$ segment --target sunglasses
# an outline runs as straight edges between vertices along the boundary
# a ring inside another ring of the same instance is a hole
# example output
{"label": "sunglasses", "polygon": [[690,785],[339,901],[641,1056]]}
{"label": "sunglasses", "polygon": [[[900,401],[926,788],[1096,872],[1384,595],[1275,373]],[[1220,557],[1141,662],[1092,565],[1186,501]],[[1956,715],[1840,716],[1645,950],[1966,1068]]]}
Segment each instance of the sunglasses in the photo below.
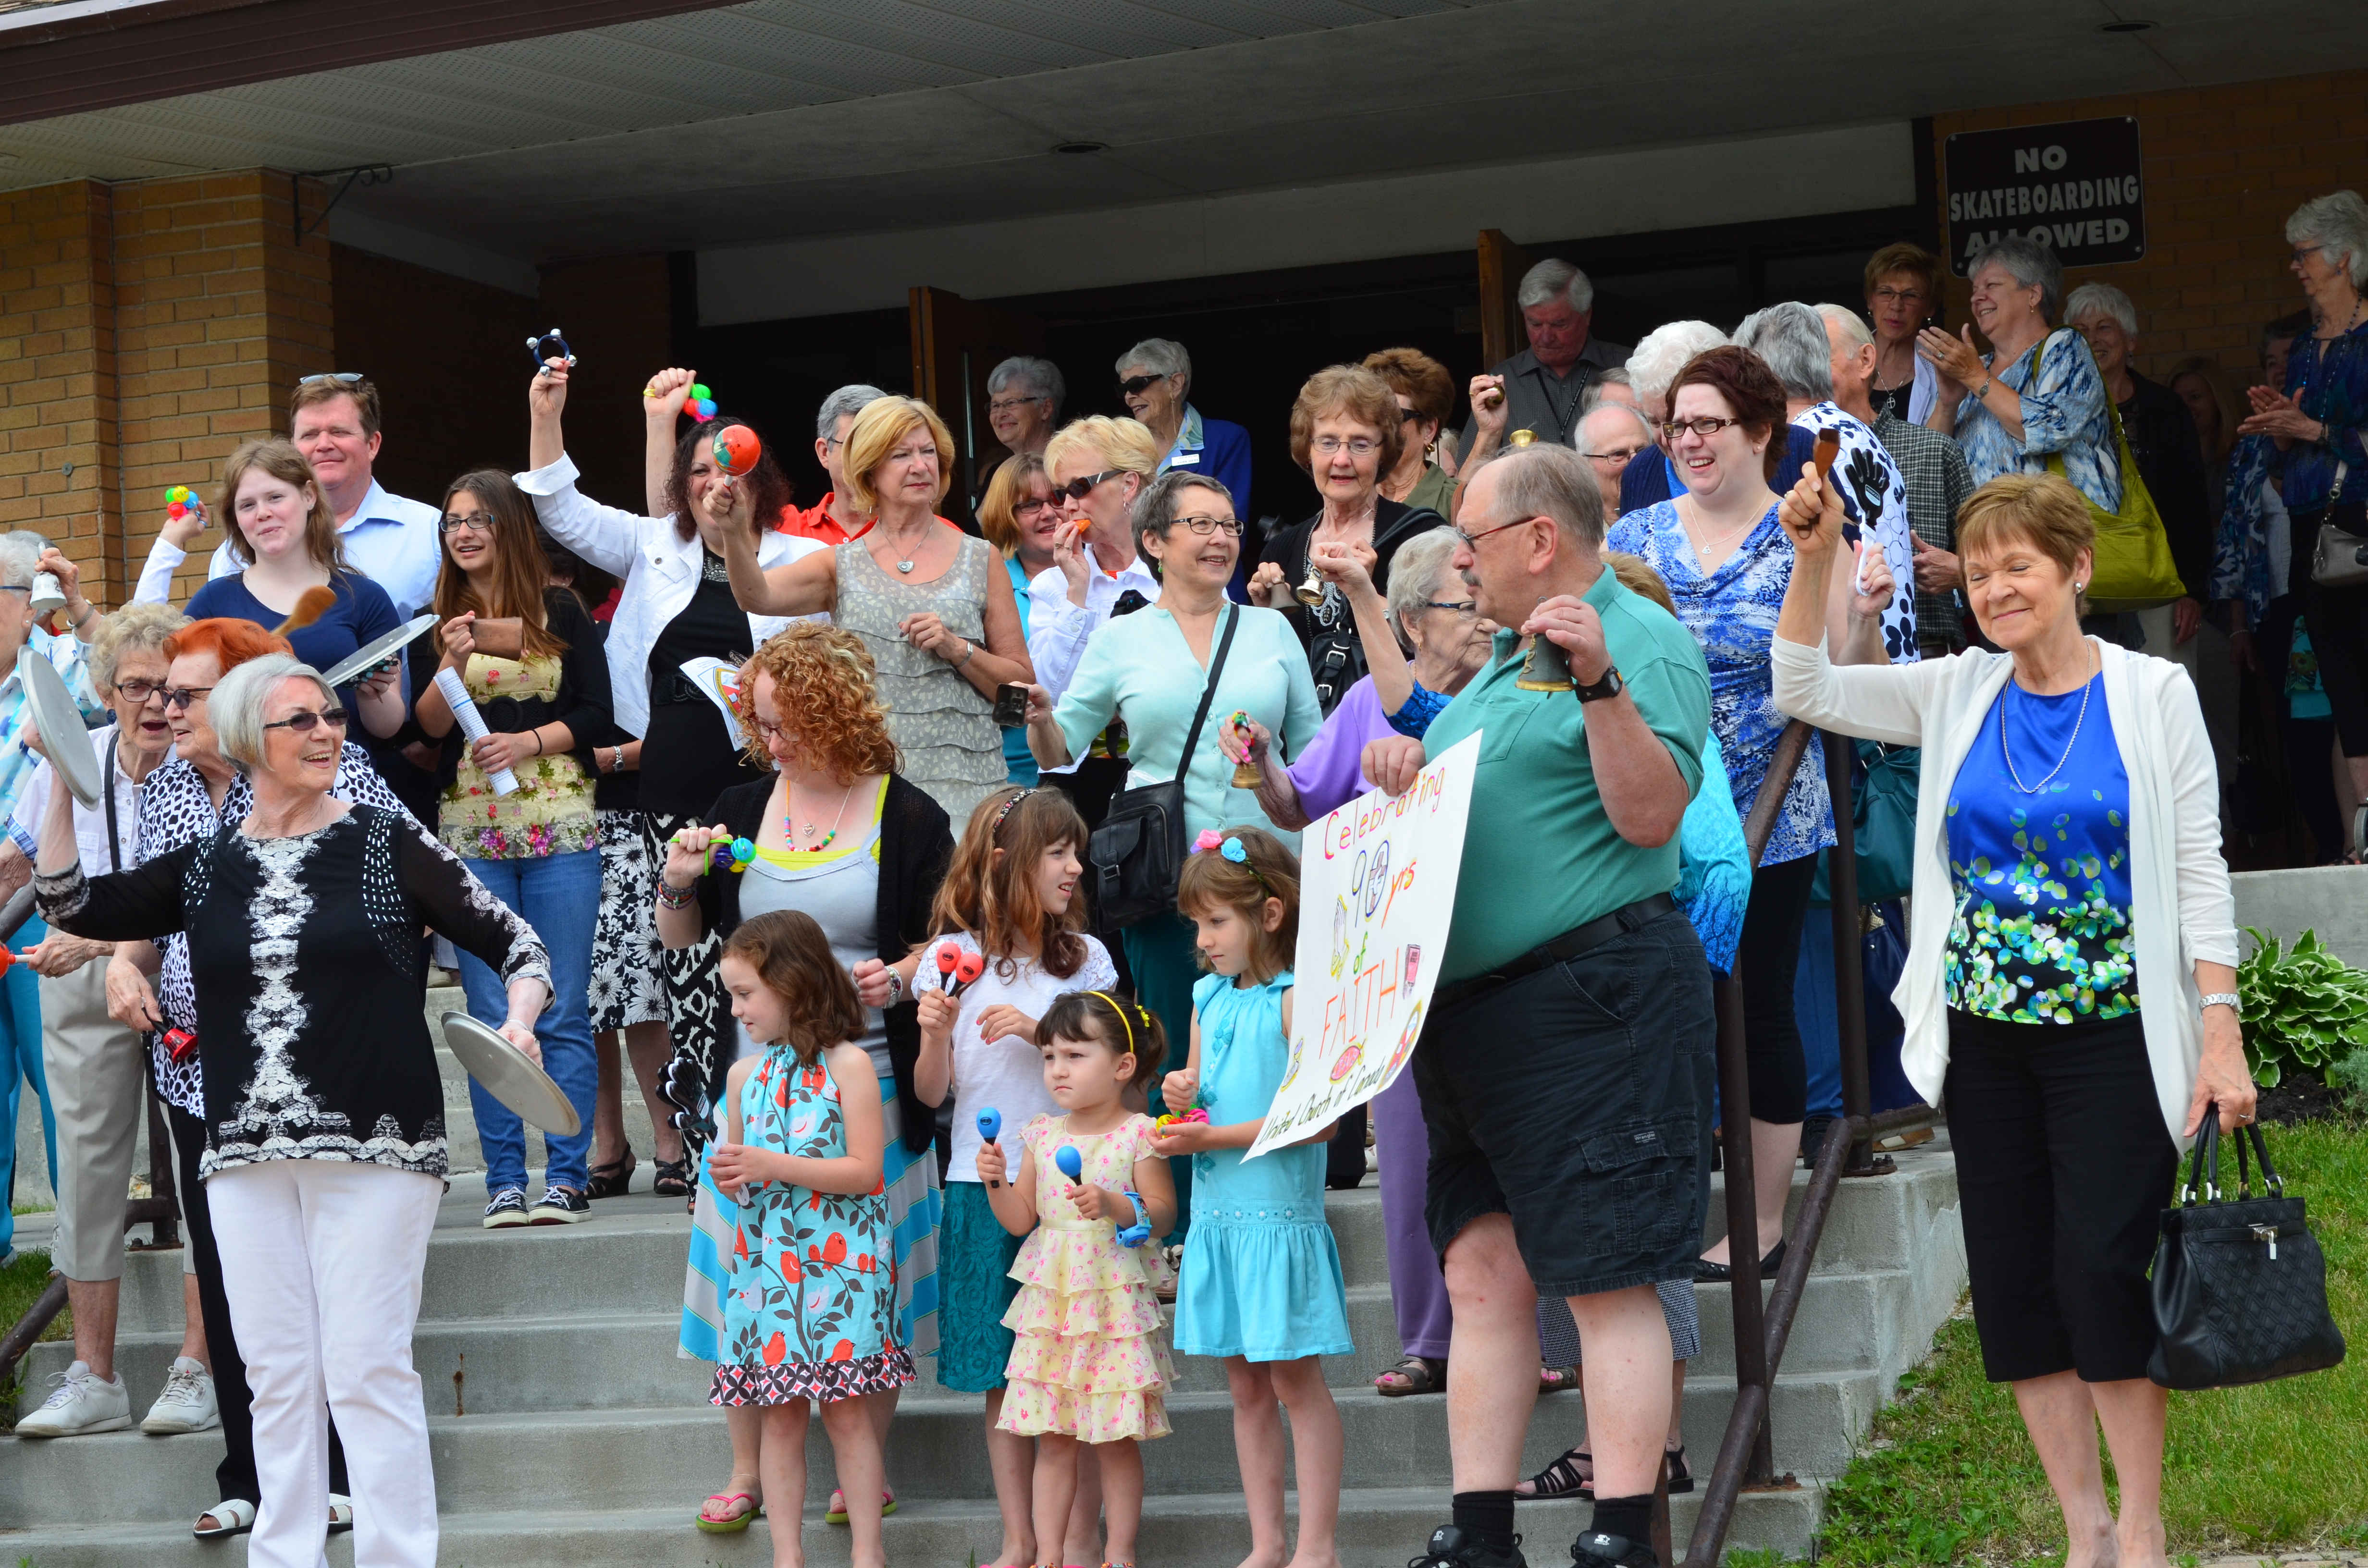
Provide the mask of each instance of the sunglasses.
{"label": "sunglasses", "polygon": [[1112,469],[1068,482],[1065,485],[1055,485],[1054,497],[1065,496],[1073,500],[1081,500],[1102,483],[1118,477],[1130,471],[1121,469]]}
{"label": "sunglasses", "polygon": [[197,701],[215,688],[210,686],[199,687],[181,687],[165,689],[163,694],[165,705],[169,709],[188,710],[195,706]]}
{"label": "sunglasses", "polygon": [[1124,379],[1119,384],[1122,395],[1130,396],[1139,394],[1151,386],[1168,378],[1166,374],[1145,373]]}
{"label": "sunglasses", "polygon": [[335,381],[350,386],[363,381],[367,377],[362,373],[344,372],[327,372],[309,375],[300,378],[298,386],[305,386],[325,381]]}
{"label": "sunglasses", "polygon": [[347,727],[349,714],[342,709],[331,709],[321,712],[301,711],[282,721],[265,723],[260,727],[266,730],[286,728],[300,736],[309,735],[318,726],[324,724],[340,732]]}

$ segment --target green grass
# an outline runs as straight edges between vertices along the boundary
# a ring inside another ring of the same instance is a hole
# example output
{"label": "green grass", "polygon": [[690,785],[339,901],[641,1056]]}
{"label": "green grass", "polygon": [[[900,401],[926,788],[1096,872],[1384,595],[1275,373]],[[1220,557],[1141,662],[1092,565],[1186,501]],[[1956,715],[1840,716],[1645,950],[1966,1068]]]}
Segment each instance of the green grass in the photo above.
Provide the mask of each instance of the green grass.
{"label": "green grass", "polygon": [[[45,1288],[51,1265],[49,1256],[44,1252],[23,1251],[4,1269],[0,1269],[0,1333],[12,1326],[31,1308]],[[45,1341],[61,1340],[72,1337],[71,1309],[62,1309],[41,1337]]]}
{"label": "green grass", "polygon": [[[2352,1352],[2335,1370],[2242,1390],[2172,1394],[2165,1461],[2165,1513],[2172,1555],[2368,1546],[2368,1131],[2325,1122],[2268,1131],[2272,1153],[2293,1190],[2307,1199],[2312,1227],[2327,1255],[2331,1308]],[[1819,1561],[1847,1568],[1894,1568],[1902,1564],[2061,1564],[2062,1519],[2006,1386],[1986,1382],[1969,1315],[1945,1324],[1931,1359],[1901,1381],[1901,1401],[1877,1419],[1865,1448],[1831,1488]],[[2110,1456],[2104,1460],[2109,1492],[2114,1487]]]}

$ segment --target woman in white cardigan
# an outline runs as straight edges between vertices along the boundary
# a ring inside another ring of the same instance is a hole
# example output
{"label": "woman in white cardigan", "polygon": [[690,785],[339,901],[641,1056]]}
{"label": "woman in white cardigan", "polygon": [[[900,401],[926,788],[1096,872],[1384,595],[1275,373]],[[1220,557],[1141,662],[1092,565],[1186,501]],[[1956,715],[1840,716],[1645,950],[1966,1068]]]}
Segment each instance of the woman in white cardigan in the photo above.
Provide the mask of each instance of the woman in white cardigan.
{"label": "woman in white cardigan", "polygon": [[[2080,494],[2054,475],[2000,477],[1969,498],[1957,519],[1970,603],[1982,631],[2002,649],[1907,665],[1833,665],[1825,654],[1821,610],[1843,520],[1837,496],[1808,473],[1782,503],[1799,555],[1773,643],[1775,701],[1784,712],[1839,733],[1922,748],[1909,959],[1893,998],[1907,1027],[1902,1063],[1919,1093],[1950,1111],[1975,1312],[1989,1378],[2010,1383],[2067,1524],[2067,1568],[2163,1568],[2167,1562],[2158,1503],[2167,1396],[2144,1375],[2155,1337],[2146,1272],[2181,1149],[2214,1101],[2225,1130],[2251,1119],[2255,1102],[2237,1014],[2232,896],[2220,850],[2214,766],[2194,688],[2182,668],[2080,635],[2080,595],[2091,573],[2093,528]],[[2115,1462],[2123,1503],[2118,1528],[2104,1495],[2095,1435],[2100,1423]]]}

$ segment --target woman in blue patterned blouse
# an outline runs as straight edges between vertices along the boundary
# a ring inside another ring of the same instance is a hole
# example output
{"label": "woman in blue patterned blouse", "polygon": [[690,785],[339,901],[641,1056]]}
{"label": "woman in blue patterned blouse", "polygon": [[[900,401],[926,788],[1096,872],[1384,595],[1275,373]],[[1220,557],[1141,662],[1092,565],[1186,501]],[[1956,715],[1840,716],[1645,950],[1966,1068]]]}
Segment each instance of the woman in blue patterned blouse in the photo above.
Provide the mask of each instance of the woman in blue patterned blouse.
{"label": "woman in blue patterned blouse", "polygon": [[[2327,586],[2314,581],[2309,568],[2324,525],[2336,506],[2368,491],[2368,202],[2347,189],[2305,202],[2289,218],[2284,236],[2293,247],[2290,267],[2301,280],[2316,321],[2314,330],[2296,339],[2289,356],[2283,394],[2261,385],[2249,390],[2254,414],[2238,426],[2240,434],[2267,436],[2285,458],[2282,497],[2291,518],[2292,566],[2289,581],[2316,651],[2341,746],[2356,787],[2368,790],[2368,586]],[[2354,850],[2368,843],[2368,824],[2353,824]],[[2350,531],[2361,529],[2355,514]]]}
{"label": "woman in blue patterned blouse", "polygon": [[[1794,551],[1777,519],[1777,497],[1770,486],[1786,451],[1787,402],[1783,385],[1751,350],[1725,345],[1695,356],[1671,382],[1664,439],[1683,483],[1682,494],[1624,516],[1607,534],[1606,548],[1641,557],[1666,584],[1679,618],[1702,643],[1713,682],[1712,730],[1722,750],[1736,814],[1748,818],[1787,721],[1773,702],[1769,654],[1777,615],[1792,575]],[[1755,1169],[1785,1170],[1796,1159],[1806,1102],[1806,1069],[1793,1000],[1801,932],[1820,848],[1836,841],[1820,748],[1811,744],[1782,801],[1760,865],[1755,870],[1735,967],[1743,990]],[[1879,620],[1892,581],[1879,547],[1867,554],[1862,614],[1847,576],[1836,586],[1831,642],[1842,662],[1885,662]],[[1757,1231],[1764,1244],[1780,1244],[1786,1183],[1769,1183],[1762,1190]],[[1698,1278],[1725,1278],[1725,1240],[1708,1254]]]}
{"label": "woman in blue patterned blouse", "polygon": [[2025,238],[2009,235],[1975,254],[1969,270],[1972,319],[1994,347],[1987,357],[1975,350],[1970,326],[1954,335],[1936,327],[1919,333],[1918,350],[1942,378],[1928,426],[1960,441],[1976,487],[2004,474],[2059,472],[2093,504],[2108,512],[2120,511],[2123,487],[2110,403],[2100,369],[2078,333],[2049,327],[2062,300],[2062,266],[2051,248]]}

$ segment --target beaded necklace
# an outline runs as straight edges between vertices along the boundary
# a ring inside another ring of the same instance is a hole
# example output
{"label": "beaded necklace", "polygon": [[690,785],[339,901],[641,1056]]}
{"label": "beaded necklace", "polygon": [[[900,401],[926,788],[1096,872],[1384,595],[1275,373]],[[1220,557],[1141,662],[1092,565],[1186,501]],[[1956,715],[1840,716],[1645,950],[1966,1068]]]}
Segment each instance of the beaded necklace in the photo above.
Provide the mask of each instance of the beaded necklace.
{"label": "beaded necklace", "polygon": [[[785,810],[783,820],[784,836],[791,853],[812,853],[819,855],[837,839],[853,788],[851,783],[842,794],[841,805],[830,829],[820,841],[811,846],[802,846],[796,842],[798,830],[793,824],[793,813]],[[814,824],[808,821],[802,830],[810,835],[814,830]]]}

